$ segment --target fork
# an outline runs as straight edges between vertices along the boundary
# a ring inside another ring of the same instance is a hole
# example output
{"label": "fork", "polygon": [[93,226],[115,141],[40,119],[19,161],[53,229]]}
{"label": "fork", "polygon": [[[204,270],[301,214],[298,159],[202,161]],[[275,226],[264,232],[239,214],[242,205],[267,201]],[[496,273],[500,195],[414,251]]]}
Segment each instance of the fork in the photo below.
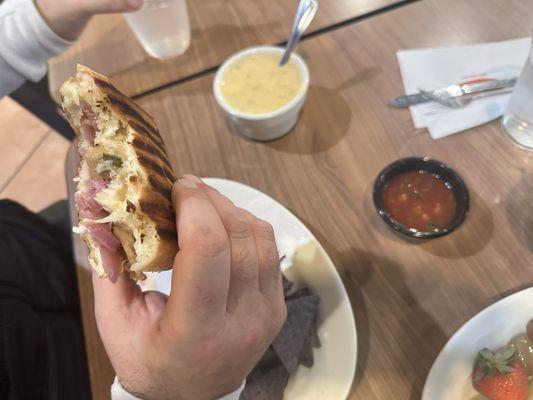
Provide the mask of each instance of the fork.
{"label": "fork", "polygon": [[426,91],[422,89],[418,89],[420,93],[429,99],[446,107],[456,109],[464,107],[471,103],[473,101],[478,99],[510,93],[512,92],[512,88],[506,88],[504,89],[481,93],[473,96],[460,96],[456,97],[444,98],[434,95],[432,92]]}

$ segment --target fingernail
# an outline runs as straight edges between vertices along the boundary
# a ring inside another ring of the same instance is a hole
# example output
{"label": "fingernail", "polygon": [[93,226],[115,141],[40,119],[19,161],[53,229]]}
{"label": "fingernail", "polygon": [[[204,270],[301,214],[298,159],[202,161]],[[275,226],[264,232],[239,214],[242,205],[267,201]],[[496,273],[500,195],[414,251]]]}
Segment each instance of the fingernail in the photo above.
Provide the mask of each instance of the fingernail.
{"label": "fingernail", "polygon": [[187,179],[179,179],[178,182],[181,185],[187,188],[193,189],[197,188],[197,184],[196,183],[191,181]]}
{"label": "fingernail", "polygon": [[188,174],[183,176],[184,178],[192,182],[194,182],[198,184],[201,184],[202,182],[199,178],[193,175]]}

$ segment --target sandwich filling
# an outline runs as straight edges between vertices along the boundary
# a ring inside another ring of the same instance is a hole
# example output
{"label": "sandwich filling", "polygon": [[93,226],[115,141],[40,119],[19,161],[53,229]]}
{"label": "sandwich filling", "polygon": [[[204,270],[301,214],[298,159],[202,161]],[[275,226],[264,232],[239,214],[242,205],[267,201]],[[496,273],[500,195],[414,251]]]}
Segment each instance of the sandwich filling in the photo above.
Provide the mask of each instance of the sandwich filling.
{"label": "sandwich filling", "polygon": [[109,110],[108,100],[93,95],[97,91],[92,80],[82,74],[78,74],[77,78],[70,81],[62,91],[63,108],[69,113],[78,133],[78,147],[81,160],[74,199],[78,209],[79,223],[74,229],[88,245],[91,264],[101,267],[110,280],[115,281],[122,269],[128,270],[140,280],[145,276],[140,272],[142,261],[138,255],[142,254],[144,258],[153,256],[150,249],[143,242],[143,237],[158,235],[152,224],[146,223],[146,216],[140,211],[138,186],[146,179],[131,145],[133,134],[127,124]]}

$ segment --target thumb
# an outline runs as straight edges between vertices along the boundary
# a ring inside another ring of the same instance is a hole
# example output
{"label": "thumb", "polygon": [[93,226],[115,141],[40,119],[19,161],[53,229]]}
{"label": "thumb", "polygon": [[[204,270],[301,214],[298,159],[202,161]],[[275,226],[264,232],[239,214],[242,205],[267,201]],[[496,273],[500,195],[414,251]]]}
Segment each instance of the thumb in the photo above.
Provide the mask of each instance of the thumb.
{"label": "thumb", "polygon": [[187,314],[194,314],[199,317],[225,312],[230,274],[230,248],[225,228],[216,209],[202,187],[202,183],[196,178],[196,181],[189,179],[182,179],[175,183],[173,187],[172,195],[176,216],[179,245],[180,249],[176,256],[173,270],[171,291],[167,308],[172,317],[183,311]]}
{"label": "thumb", "polygon": [[126,12],[133,11],[137,10],[141,8],[143,4],[143,0],[81,0],[78,6],[81,13],[88,15],[107,13]]}

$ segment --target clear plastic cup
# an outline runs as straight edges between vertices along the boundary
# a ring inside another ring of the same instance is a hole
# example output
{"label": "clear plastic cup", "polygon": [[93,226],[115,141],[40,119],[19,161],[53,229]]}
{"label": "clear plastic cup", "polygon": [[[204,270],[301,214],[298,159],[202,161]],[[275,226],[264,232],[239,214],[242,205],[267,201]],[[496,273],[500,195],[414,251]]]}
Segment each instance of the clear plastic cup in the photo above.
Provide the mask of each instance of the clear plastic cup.
{"label": "clear plastic cup", "polygon": [[137,12],[124,14],[125,19],[139,41],[147,53],[154,58],[165,59],[177,56],[183,54],[189,46],[191,37],[191,33],[186,1],[184,0],[144,0],[144,6]]}
{"label": "clear plastic cup", "polygon": [[513,91],[508,107],[503,116],[502,124],[508,136],[512,139],[514,143],[521,147],[529,150],[533,150],[533,46],[531,46],[529,54],[520,76]]}

